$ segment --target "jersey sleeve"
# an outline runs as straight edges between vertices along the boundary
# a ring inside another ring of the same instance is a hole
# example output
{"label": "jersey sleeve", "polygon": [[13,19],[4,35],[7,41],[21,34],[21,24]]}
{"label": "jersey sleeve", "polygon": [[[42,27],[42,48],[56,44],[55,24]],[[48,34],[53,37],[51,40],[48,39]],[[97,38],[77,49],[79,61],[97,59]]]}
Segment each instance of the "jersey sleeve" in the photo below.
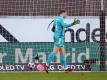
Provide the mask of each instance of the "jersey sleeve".
{"label": "jersey sleeve", "polygon": [[62,19],[60,20],[61,26],[63,26],[64,28],[68,28],[74,25],[70,24],[64,23],[64,20]]}

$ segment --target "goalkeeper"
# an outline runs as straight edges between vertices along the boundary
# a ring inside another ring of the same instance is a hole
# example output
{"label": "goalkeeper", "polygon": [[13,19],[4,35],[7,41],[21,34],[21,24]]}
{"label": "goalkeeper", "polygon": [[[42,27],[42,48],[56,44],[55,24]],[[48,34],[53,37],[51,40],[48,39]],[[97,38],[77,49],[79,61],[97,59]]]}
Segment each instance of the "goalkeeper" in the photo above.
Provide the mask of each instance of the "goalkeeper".
{"label": "goalkeeper", "polygon": [[53,22],[53,26],[52,30],[54,33],[53,40],[54,38],[54,45],[53,52],[50,53],[47,60],[46,64],[44,64],[45,71],[48,72],[48,67],[50,63],[54,58],[56,55],[56,54],[60,53],[61,56],[60,56],[62,64],[64,65],[64,70],[67,71],[71,71],[71,69],[69,68],[67,68],[66,58],[64,54],[65,54],[64,43],[64,31],[65,33],[64,29],[67,28],[71,27],[72,26],[80,23],[80,21],[75,19],[73,23],[68,24],[64,23],[64,20],[67,16],[67,12],[65,10],[61,10],[58,14],[59,16],[54,19]]}

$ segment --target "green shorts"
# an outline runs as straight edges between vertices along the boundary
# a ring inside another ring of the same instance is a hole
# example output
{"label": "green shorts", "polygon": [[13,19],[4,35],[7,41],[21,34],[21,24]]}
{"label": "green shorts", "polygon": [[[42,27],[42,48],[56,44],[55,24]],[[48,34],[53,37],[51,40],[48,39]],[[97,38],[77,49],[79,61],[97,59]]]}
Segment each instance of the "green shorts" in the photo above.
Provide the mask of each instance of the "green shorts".
{"label": "green shorts", "polygon": [[54,46],[59,47],[64,47],[64,41],[65,43],[64,38],[65,37],[60,37],[54,36]]}

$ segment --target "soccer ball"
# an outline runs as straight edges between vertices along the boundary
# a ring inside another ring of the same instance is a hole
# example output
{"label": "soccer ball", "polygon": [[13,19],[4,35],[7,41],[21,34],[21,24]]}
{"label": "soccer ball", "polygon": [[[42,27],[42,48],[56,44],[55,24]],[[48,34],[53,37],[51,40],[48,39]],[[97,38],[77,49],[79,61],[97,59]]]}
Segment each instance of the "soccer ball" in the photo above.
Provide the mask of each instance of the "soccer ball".
{"label": "soccer ball", "polygon": [[28,63],[28,67],[32,69],[36,68],[35,67],[35,64],[33,63]]}

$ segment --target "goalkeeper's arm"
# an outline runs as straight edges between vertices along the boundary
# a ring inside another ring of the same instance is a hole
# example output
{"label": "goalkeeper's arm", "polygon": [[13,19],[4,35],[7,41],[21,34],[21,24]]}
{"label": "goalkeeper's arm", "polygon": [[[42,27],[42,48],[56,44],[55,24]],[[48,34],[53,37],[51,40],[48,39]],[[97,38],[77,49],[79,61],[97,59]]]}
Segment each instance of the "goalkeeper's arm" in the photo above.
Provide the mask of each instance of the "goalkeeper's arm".
{"label": "goalkeeper's arm", "polygon": [[77,24],[80,24],[80,20],[76,19],[74,19],[73,23],[69,24],[64,23],[63,19],[61,22],[61,25],[65,27],[63,28],[67,28]]}

